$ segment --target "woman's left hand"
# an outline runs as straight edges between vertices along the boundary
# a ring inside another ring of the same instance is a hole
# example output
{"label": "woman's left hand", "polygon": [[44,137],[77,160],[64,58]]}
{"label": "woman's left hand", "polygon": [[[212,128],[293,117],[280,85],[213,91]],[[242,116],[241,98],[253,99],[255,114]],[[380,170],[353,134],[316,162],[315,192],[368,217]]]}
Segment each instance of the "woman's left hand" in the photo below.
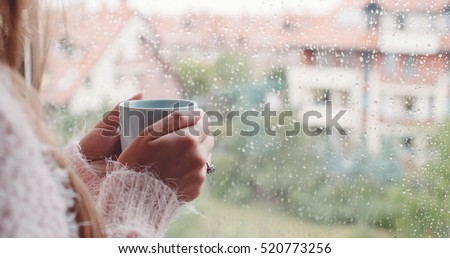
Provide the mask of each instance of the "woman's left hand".
{"label": "woman's left hand", "polygon": [[[81,152],[94,168],[94,169],[101,178],[106,174],[106,159],[110,158],[115,161],[121,152],[120,135],[117,131],[118,126],[119,128],[119,114],[118,105],[116,105],[112,111],[111,111],[100,121],[96,125],[79,143],[81,150]],[[143,93],[140,93],[127,100],[139,100],[143,99]]]}

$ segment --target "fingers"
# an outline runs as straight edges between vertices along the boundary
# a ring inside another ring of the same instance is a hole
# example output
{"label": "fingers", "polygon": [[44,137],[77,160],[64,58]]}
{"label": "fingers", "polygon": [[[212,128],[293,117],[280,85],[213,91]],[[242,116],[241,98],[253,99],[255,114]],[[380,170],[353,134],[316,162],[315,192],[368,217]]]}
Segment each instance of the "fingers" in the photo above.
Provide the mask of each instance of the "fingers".
{"label": "fingers", "polygon": [[201,118],[204,112],[199,109],[195,110],[176,111],[146,128],[140,135],[151,141],[155,140],[165,135],[178,131],[177,135],[186,135],[179,131],[185,128],[189,128],[191,126],[196,125]]}
{"label": "fingers", "polygon": [[[119,121],[119,104],[117,104],[113,109],[113,110],[106,113],[104,115],[102,120],[98,122],[94,128],[100,129],[102,133],[104,136],[106,132],[107,134],[105,135],[112,136],[118,136],[118,133],[115,133],[120,124]],[[144,95],[144,91],[138,93],[132,97],[126,100],[126,101],[135,100],[139,100],[143,99]]]}
{"label": "fingers", "polygon": [[199,129],[202,133],[202,135],[201,142],[202,142],[206,139],[210,138],[214,138],[212,133],[209,129],[209,118],[207,114],[203,112],[202,121],[203,122],[199,123]]}
{"label": "fingers", "polygon": [[[80,145],[82,153],[90,160],[98,160],[103,159],[108,156],[113,155],[120,153],[120,146],[119,142],[120,136],[119,132],[117,130],[120,125],[119,118],[119,113],[118,109],[119,105],[117,105],[114,109],[104,115],[102,120],[98,122],[96,126],[80,141]],[[138,100],[143,98],[145,92],[141,92],[127,100]]]}
{"label": "fingers", "polygon": [[210,133],[208,127],[208,121],[205,112],[202,110],[200,110],[198,122],[188,127],[182,128],[177,132],[176,133],[177,135],[182,136],[186,136],[193,137],[196,141],[200,143],[204,141],[204,140],[208,138]]}
{"label": "fingers", "polygon": [[207,136],[204,141],[201,142],[200,145],[202,149],[206,153],[210,154],[214,146],[215,141],[214,137],[210,136]]}
{"label": "fingers", "polygon": [[122,163],[132,167],[136,165],[145,166],[149,165],[157,167],[157,175],[168,185],[176,190],[180,200],[188,202],[193,200],[200,194],[202,186],[206,178],[207,170],[206,162],[211,162],[211,151],[214,145],[214,138],[209,131],[204,129],[205,124],[208,121],[203,111],[194,109],[195,113],[192,111],[181,111],[173,113],[150,126],[145,129],[141,135],[142,138],[136,140],[122,154],[118,160]]}
{"label": "fingers", "polygon": [[[182,151],[196,152],[199,151],[203,157],[206,162],[214,146],[215,139],[210,132],[204,129],[204,123],[207,122],[204,112],[200,110],[200,114],[202,115],[202,119],[199,119],[193,126],[185,127],[168,133],[166,132],[177,128],[170,128],[170,126],[167,126],[168,130],[160,133],[159,139],[153,130],[148,133],[154,135],[146,135],[153,140],[148,142],[156,141],[163,142],[174,146],[178,149]],[[166,117],[169,124],[172,119],[170,117]],[[159,129],[163,122],[158,125],[156,125]],[[154,130],[156,128],[148,128]],[[187,124],[185,123],[183,126]]]}
{"label": "fingers", "polygon": [[[144,96],[145,91],[142,91],[138,93],[132,97],[124,101],[140,100],[141,100],[145,97]],[[113,111],[118,111],[119,109],[119,104],[121,103],[117,104],[114,108]]]}
{"label": "fingers", "polygon": [[212,137],[207,137],[198,147],[198,154],[201,158],[203,162],[203,166],[201,170],[201,173],[205,173],[206,176],[207,168],[206,162],[211,163],[212,154],[211,153],[212,149],[214,145],[214,138]]}

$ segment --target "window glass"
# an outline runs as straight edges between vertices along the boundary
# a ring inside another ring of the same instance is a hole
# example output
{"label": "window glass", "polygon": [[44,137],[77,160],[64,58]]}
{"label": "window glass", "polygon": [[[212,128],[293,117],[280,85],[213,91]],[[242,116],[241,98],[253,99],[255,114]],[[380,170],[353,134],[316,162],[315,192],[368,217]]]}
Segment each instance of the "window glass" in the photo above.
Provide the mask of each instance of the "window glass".
{"label": "window glass", "polygon": [[450,237],[450,133],[449,28],[449,1],[436,0],[424,1],[358,1],[342,0],[300,1],[176,0],[168,1],[110,0],[86,1],[64,1],[64,16],[55,25],[42,96],[52,123],[63,141],[80,136],[117,103],[144,89],[146,98],[179,98],[195,100],[206,111],[216,112],[210,119],[221,132],[217,137],[213,160],[218,172],[208,176],[202,194],[194,203],[198,213],[183,216],[170,227],[169,236],[178,237]]}

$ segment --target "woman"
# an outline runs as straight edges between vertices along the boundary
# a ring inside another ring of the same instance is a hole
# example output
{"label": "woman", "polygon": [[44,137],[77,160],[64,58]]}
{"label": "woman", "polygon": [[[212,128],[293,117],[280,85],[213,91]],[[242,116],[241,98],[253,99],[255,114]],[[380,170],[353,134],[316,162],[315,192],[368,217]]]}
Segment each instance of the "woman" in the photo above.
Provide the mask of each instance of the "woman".
{"label": "woman", "polygon": [[[201,127],[204,121],[203,112],[193,121],[178,113],[173,114],[147,128],[142,137],[138,137],[122,154],[118,136],[102,136],[102,130],[111,129],[101,121],[80,143],[69,146],[66,155],[56,147],[48,130],[43,123],[36,90],[39,90],[46,50],[42,36],[45,32],[45,25],[38,14],[40,1],[9,0],[0,2],[0,101],[0,134],[1,138],[0,157],[0,237],[103,237],[107,236],[128,237],[157,237],[163,235],[168,224],[182,204],[193,200],[198,196],[205,177],[211,150],[214,144],[213,138],[205,134]],[[32,53],[32,68],[27,70],[23,49],[25,34],[30,37]],[[31,74],[33,89],[24,82],[25,73]],[[116,112],[110,112],[108,121],[117,120]],[[201,134],[197,136],[189,133],[192,126]],[[180,137],[176,130],[184,130],[188,136]],[[131,99],[141,99],[142,95],[138,94]],[[39,25],[40,31],[28,25]],[[162,132],[156,136],[154,132]]]}

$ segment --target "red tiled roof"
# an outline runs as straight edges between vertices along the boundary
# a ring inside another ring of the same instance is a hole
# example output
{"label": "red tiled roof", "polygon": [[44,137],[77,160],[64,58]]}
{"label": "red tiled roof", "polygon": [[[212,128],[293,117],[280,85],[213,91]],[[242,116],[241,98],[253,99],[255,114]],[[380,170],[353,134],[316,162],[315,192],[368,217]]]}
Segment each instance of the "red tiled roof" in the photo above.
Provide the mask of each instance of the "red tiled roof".
{"label": "red tiled roof", "polygon": [[[281,48],[290,46],[301,47],[309,46],[360,49],[377,49],[379,37],[378,33],[367,29],[364,17],[360,20],[354,21],[349,25],[339,21],[341,17],[358,11],[362,15],[362,10],[372,1],[346,0],[334,10],[324,15],[318,16],[303,14],[287,13],[271,17],[225,16],[202,14],[190,14],[183,17],[153,16],[149,19],[158,27],[162,41],[169,44],[197,44],[211,45],[216,44],[219,39],[227,45],[235,46],[239,40],[244,40],[248,45],[250,51],[254,48]],[[449,1],[438,1],[422,2],[395,0],[381,0],[377,3],[384,9],[390,12],[403,11],[437,11],[444,10]],[[449,39],[445,35],[441,45],[446,49],[450,49]],[[289,21],[290,29],[282,29],[284,21]],[[184,28],[186,21],[191,25]]]}
{"label": "red tiled roof", "polygon": [[[358,14],[372,1],[344,0],[340,6],[325,15],[319,16],[304,14],[287,13],[269,17],[252,17],[244,15],[230,16],[211,15],[204,13],[188,14],[176,17],[152,15],[148,20],[155,30],[162,45],[175,46],[195,46],[207,48],[237,48],[241,51],[256,52],[264,48],[269,49],[316,47],[343,49],[362,49],[377,50],[379,38],[378,32],[366,29],[366,20],[360,19],[346,24],[340,21],[340,17],[349,13]],[[122,6],[115,11],[103,10],[94,14],[89,14],[80,8],[67,10],[67,28],[69,32],[71,42],[82,51],[79,59],[66,57],[54,50],[50,59],[54,60],[51,64],[49,76],[51,81],[56,82],[56,87],[49,88],[45,95],[47,100],[64,103],[89,73],[108,46],[117,36],[133,13],[126,5],[126,1],[121,1]],[[391,12],[400,11],[435,11],[443,10],[448,5],[448,1],[438,0],[426,1],[380,0],[376,2],[383,8]],[[443,50],[450,50],[450,35],[443,35],[441,45]],[[61,37],[65,29],[61,27],[57,34]],[[70,74],[71,68],[75,68],[79,72]]]}
{"label": "red tiled roof", "polygon": [[438,11],[443,10],[446,6],[450,4],[448,0],[431,0],[427,1],[419,0],[377,0],[378,4],[387,10],[400,11],[412,12],[417,11]]}

